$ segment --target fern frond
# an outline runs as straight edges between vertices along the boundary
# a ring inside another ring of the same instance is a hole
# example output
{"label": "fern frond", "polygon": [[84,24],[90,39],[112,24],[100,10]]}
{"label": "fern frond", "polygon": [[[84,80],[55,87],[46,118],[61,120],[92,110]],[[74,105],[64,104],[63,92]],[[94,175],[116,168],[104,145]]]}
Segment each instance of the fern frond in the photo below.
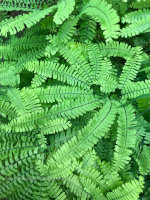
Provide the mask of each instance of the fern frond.
{"label": "fern frond", "polygon": [[132,58],[135,54],[136,52],[134,48],[127,44],[123,42],[112,41],[114,42],[103,44],[105,43],[100,43],[99,46],[100,53],[104,58],[105,56],[112,57],[110,56],[117,57],[121,57],[127,60],[130,58]]}
{"label": "fern frond", "polygon": [[75,71],[77,71],[80,76],[84,76],[87,77],[87,83],[88,81],[91,85],[92,83],[92,79],[91,81],[93,74],[91,68],[89,64],[86,60],[82,54],[83,53],[79,51],[76,47],[71,47],[73,46],[66,45],[65,47],[61,48],[59,52],[60,52],[60,53],[71,66],[70,68]]}
{"label": "fern frond", "polygon": [[149,94],[150,92],[150,80],[144,80],[146,81],[141,81],[134,83],[129,83],[123,88],[122,93],[123,96],[122,97],[123,99],[127,99],[127,98],[131,99],[141,96],[145,94]]}
{"label": "fern frond", "polygon": [[99,172],[103,178],[102,178],[100,182],[99,182],[102,188],[104,194],[110,191],[110,190],[114,190],[115,189],[121,185],[122,185],[123,181],[122,181],[120,176],[118,172],[114,169],[112,169],[112,167],[110,163],[103,161],[102,162],[98,162],[99,169],[98,167]]}
{"label": "fern frond", "polygon": [[119,34],[119,28],[118,21],[119,23],[119,18],[116,12],[109,3],[108,5],[107,2],[103,0],[99,1],[100,0],[90,0],[89,3],[86,4],[85,7],[82,8],[80,12],[80,16],[84,14],[86,14],[88,15],[97,22],[99,22],[101,25],[101,29],[104,30],[104,36],[107,42],[111,41],[113,39],[114,39],[118,38]]}
{"label": "fern frond", "polygon": [[142,9],[144,10],[140,10],[132,12],[127,14],[122,18],[122,22],[125,23],[136,23],[142,20],[146,20],[146,19],[150,18],[150,10],[148,9]]}
{"label": "fern frond", "polygon": [[0,24],[0,35],[7,37],[8,32],[10,32],[11,35],[13,35],[22,30],[25,28],[25,25],[29,28],[38,22],[47,15],[52,12],[56,9],[56,6],[55,6],[48,8],[44,10],[40,10],[31,12],[32,13],[20,15],[14,18],[11,18],[3,20]]}
{"label": "fern frond", "polygon": [[[97,186],[97,189],[101,196],[103,192],[103,195],[108,189],[109,191],[108,186],[106,186],[106,183],[108,183],[108,181],[104,181],[103,178],[104,178],[102,174],[96,169],[95,170],[94,166],[88,166],[90,167],[84,166],[84,168],[82,167],[78,169],[79,177],[86,179],[88,179],[93,184],[96,189]],[[90,192],[89,192],[90,194],[92,193]]]}
{"label": "fern frond", "polygon": [[18,116],[24,115],[28,113],[34,112],[35,110],[38,111],[42,110],[39,99],[38,98],[33,92],[24,88],[21,92],[16,88],[12,88],[10,87],[7,92],[8,101],[10,101],[11,105],[11,107],[15,109]]}
{"label": "fern frond", "polygon": [[76,34],[76,30],[75,26],[76,26],[79,19],[79,17],[76,17],[73,15],[71,16],[61,25],[57,34],[55,38],[54,36],[54,42],[52,39],[52,44],[57,45],[55,44],[60,44],[62,41],[62,43],[66,43],[71,39],[74,34]]}
{"label": "fern frond", "polygon": [[150,27],[149,18],[148,19],[146,18],[145,20],[141,20],[135,23],[133,23],[126,27],[121,30],[121,36],[126,38],[128,37],[132,37],[138,35],[142,33],[145,33],[150,31]]}
{"label": "fern frond", "polygon": [[46,81],[47,77],[46,76],[38,75],[40,74],[35,74],[35,75],[31,82],[31,86],[32,88],[36,88],[42,85],[42,83]]}
{"label": "fern frond", "polygon": [[95,115],[90,121],[87,126],[86,126],[79,132],[77,136],[75,136],[67,143],[66,143],[47,160],[47,164],[49,168],[49,172],[51,170],[52,166],[58,166],[58,170],[61,166],[66,166],[71,163],[70,162],[76,158],[78,158],[82,157],[85,153],[87,151],[93,147],[98,141],[98,139],[103,138],[106,133],[109,129],[112,123],[113,123],[113,119],[115,115],[116,111],[116,106],[111,102],[107,102],[105,106],[97,113]]}
{"label": "fern frond", "polygon": [[8,125],[4,125],[3,128],[4,130],[9,131],[11,130],[17,132],[21,132],[41,129],[44,127],[46,128],[48,126],[48,121],[50,121],[49,123],[52,124],[51,121],[58,118],[62,118],[67,119],[76,118],[91,110],[96,108],[100,106],[100,103],[98,98],[90,97],[91,98],[87,97],[86,99],[80,97],[81,98],[79,98],[75,100],[68,100],[61,103],[59,103],[53,106],[52,107],[49,111],[47,110],[35,111],[31,113],[20,116],[11,121]]}
{"label": "fern frond", "polygon": [[50,35],[46,38],[49,40],[50,44],[46,47],[45,54],[45,55],[50,57],[50,56],[55,54],[59,49],[60,48],[62,47],[62,44],[65,44],[70,41],[73,36],[74,35],[75,35],[77,31],[76,30],[75,26],[76,26],[79,19],[79,17],[71,16],[60,26],[58,33],[52,37],[52,35]]}
{"label": "fern frond", "polygon": [[141,54],[142,54],[141,48],[139,47],[137,47],[133,48],[125,43],[113,42],[111,43],[103,44],[103,43],[99,45],[100,53],[102,56],[106,56],[111,57],[111,56],[116,57],[121,57],[127,60],[123,68],[123,70],[119,79],[119,88],[122,89],[127,83],[135,78],[141,65],[142,58]]}
{"label": "fern frond", "polygon": [[63,183],[66,187],[70,189],[70,191],[74,193],[77,197],[84,199],[90,199],[91,195],[92,194],[88,193],[80,181],[79,177],[77,175],[71,174],[70,176],[65,179],[63,179]]}
{"label": "fern frond", "polygon": [[8,11],[17,10],[15,11],[19,10],[26,11],[31,11],[35,10],[40,9],[42,8],[42,4],[43,2],[40,3],[39,0],[24,0],[26,1],[20,0],[12,0],[14,1],[7,0],[3,0],[1,1],[0,10],[4,10]]}
{"label": "fern frond", "polygon": [[142,175],[146,175],[150,174],[150,160],[149,155],[150,151],[149,146],[144,146],[142,151],[139,156],[138,156],[136,160],[137,160],[139,166],[139,170]]}
{"label": "fern frond", "polygon": [[[30,51],[29,50],[35,49],[39,49],[39,50],[46,46],[48,42],[47,43],[45,35],[40,36],[34,35],[36,36],[30,36],[26,35],[20,38],[16,37],[14,37],[12,35],[12,40],[9,40],[7,43],[3,45],[3,50],[4,48],[17,52],[26,50]],[[7,47],[8,45],[8,49]]]}
{"label": "fern frond", "polygon": [[140,47],[136,47],[135,49],[136,53],[134,56],[134,58],[130,59],[128,59],[124,66],[121,74],[119,78],[119,88],[121,89],[126,86],[129,82],[135,79],[138,72],[141,66],[141,62],[142,58],[141,56],[142,52]]}
{"label": "fern frond", "polygon": [[88,96],[92,96],[92,90],[83,90],[77,87],[63,86],[50,86],[46,88],[40,88],[33,90],[31,90],[31,92],[33,91],[38,97],[41,103],[52,103],[56,101],[59,102],[63,101],[67,99],[75,99],[82,96],[86,98],[87,94]]}
{"label": "fern frond", "polygon": [[96,81],[98,79],[99,71],[101,70],[101,66],[102,60],[103,60],[101,55],[100,52],[100,51],[97,44],[89,44],[88,47],[88,54],[91,67],[91,69],[94,73],[94,75],[93,79]]}
{"label": "fern frond", "polygon": [[1,65],[0,67],[0,85],[13,86],[15,86],[19,84],[20,82],[20,77],[18,73],[16,71],[14,67],[1,68]]}
{"label": "fern frond", "polygon": [[39,61],[41,62],[35,61],[37,62],[28,62],[25,67],[26,67],[27,70],[32,71],[33,71],[38,74],[44,76],[51,78],[56,79],[63,82],[66,82],[71,85],[75,86],[79,86],[85,88],[89,88],[90,84],[89,83],[89,77],[83,73],[82,76],[73,70],[69,67],[62,64],[61,66],[60,64],[47,61]]}
{"label": "fern frond", "polygon": [[96,34],[96,22],[90,18],[86,16],[85,18],[84,16],[82,20],[84,21],[81,22],[79,31],[81,32],[79,32],[80,36],[80,41],[83,42],[91,41],[95,38]]}
{"label": "fern frond", "polygon": [[97,73],[97,79],[93,82],[97,85],[100,85],[101,86],[100,90],[106,93],[109,93],[115,91],[116,87],[117,89],[118,83],[116,77],[115,78],[114,73],[111,62],[106,58],[101,61],[101,65],[99,69],[99,73]]}
{"label": "fern frond", "polygon": [[137,2],[139,1],[133,2],[132,1],[131,7],[135,9],[141,9],[146,8],[150,8],[150,0],[144,0],[146,1]]}
{"label": "fern frond", "polygon": [[135,179],[130,182],[128,182],[117,188],[111,192],[107,193],[106,197],[107,197],[108,200],[117,200],[115,199],[125,200],[129,199],[132,200],[136,200],[138,199],[140,194],[143,190],[144,181],[143,177],[139,177],[139,180],[137,180]]}
{"label": "fern frond", "polygon": [[104,196],[101,190],[95,183],[91,181],[92,180],[83,176],[80,176],[80,180],[83,186],[88,193],[91,194],[91,195],[93,199],[98,199],[100,198],[101,200],[105,200],[108,198],[104,197]]}
{"label": "fern frond", "polygon": [[12,119],[17,116],[16,110],[13,108],[12,107],[10,103],[5,101],[0,101],[0,110],[1,116],[6,117],[8,117],[9,120]]}
{"label": "fern frond", "polygon": [[57,24],[62,24],[65,19],[67,19],[72,12],[74,8],[75,4],[75,0],[70,0],[72,1],[68,0],[59,0],[57,4],[58,9],[55,15],[54,16],[54,22]]}
{"label": "fern frond", "polygon": [[150,97],[145,97],[137,99],[138,105],[138,107],[140,111],[143,111],[149,108],[150,106]]}
{"label": "fern frond", "polygon": [[129,127],[136,124],[134,110],[130,104],[129,106],[124,108],[125,107],[120,108],[119,112],[118,125],[119,125],[118,130],[117,139],[116,143],[114,156],[113,163],[113,167],[115,170],[119,170],[124,168],[129,162],[131,158],[130,157],[131,153],[132,155],[132,149],[133,149],[135,145],[136,135],[135,137],[136,130],[132,129],[129,129]]}

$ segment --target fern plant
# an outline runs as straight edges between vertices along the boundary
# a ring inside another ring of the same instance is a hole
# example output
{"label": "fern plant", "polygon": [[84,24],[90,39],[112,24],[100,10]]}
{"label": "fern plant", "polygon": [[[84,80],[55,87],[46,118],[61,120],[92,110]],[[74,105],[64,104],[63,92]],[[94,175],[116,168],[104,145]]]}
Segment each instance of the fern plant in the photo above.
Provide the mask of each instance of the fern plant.
{"label": "fern plant", "polygon": [[[150,147],[149,100],[150,96],[149,55],[149,21],[150,15],[149,6],[144,6],[145,1],[137,2],[120,2],[108,0],[68,0],[48,1],[31,0],[21,1],[17,0],[9,1],[2,0],[0,6],[0,143],[0,199],[15,200],[48,200],[52,199],[65,200],[77,199],[102,200],[148,200],[150,195],[150,161],[149,157]],[[138,38],[133,37],[138,34]]]}

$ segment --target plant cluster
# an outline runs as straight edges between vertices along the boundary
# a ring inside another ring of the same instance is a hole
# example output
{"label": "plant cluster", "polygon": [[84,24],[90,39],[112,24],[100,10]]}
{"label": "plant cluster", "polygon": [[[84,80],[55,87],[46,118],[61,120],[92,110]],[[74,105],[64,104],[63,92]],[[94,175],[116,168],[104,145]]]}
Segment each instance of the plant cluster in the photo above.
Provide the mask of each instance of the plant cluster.
{"label": "plant cluster", "polygon": [[150,91],[150,47],[150,0],[141,1],[99,0],[60,0],[56,1],[50,0],[0,0],[0,7],[0,199],[11,200],[48,200],[52,199],[63,200],[146,200],[150,199]]}

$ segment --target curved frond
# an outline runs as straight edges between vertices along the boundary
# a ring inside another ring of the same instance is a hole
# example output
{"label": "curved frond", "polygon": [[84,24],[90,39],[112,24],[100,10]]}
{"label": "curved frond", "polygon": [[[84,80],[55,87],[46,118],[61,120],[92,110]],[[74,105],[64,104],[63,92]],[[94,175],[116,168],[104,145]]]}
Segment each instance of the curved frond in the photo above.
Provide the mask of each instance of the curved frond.
{"label": "curved frond", "polygon": [[110,41],[113,39],[114,39],[118,38],[119,34],[119,28],[118,21],[119,23],[119,18],[116,12],[109,3],[108,5],[107,2],[103,0],[90,0],[89,3],[86,4],[85,7],[82,8],[80,12],[80,15],[86,14],[93,18],[95,21],[100,23],[102,31],[103,29],[104,31],[104,36],[106,40],[106,41]]}
{"label": "curved frond", "polygon": [[97,140],[103,137],[104,137],[113,122],[115,114],[116,114],[116,106],[111,102],[107,102],[103,108],[97,113],[95,115],[90,121],[87,126],[86,126],[75,136],[69,141],[60,147],[60,149],[53,154],[53,156],[48,159],[47,162],[49,169],[50,172],[52,168],[58,166],[58,171],[62,165],[66,166],[71,163],[70,162],[76,158],[80,158],[81,157],[99,141]]}

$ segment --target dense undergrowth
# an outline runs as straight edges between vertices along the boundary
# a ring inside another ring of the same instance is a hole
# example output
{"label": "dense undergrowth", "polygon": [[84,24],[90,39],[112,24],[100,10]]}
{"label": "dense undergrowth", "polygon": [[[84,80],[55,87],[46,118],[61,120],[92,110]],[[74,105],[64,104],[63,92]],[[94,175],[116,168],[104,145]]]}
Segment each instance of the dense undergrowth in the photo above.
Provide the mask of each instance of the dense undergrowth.
{"label": "dense undergrowth", "polygon": [[35,0],[1,0],[0,5],[0,199],[11,200],[28,200],[71,199],[110,200],[150,200],[150,194],[150,111],[150,62],[149,58],[150,50],[150,0],[142,1],[100,0],[61,0],[57,1],[49,0],[45,1]]}

